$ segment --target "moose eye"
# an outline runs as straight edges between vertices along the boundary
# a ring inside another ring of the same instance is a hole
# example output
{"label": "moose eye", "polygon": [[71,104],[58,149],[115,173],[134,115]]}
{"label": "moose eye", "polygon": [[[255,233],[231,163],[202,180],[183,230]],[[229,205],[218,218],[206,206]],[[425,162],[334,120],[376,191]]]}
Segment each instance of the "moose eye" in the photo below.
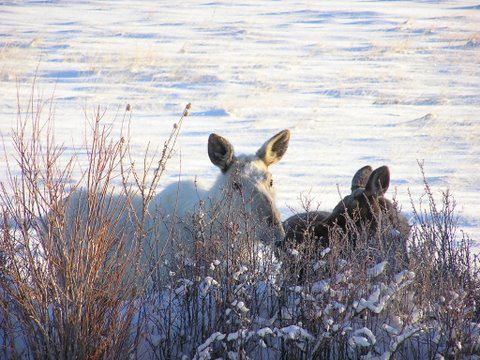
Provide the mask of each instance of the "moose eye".
{"label": "moose eye", "polygon": [[232,184],[233,189],[237,191],[240,191],[242,189],[242,185],[238,182],[236,181],[235,180]]}

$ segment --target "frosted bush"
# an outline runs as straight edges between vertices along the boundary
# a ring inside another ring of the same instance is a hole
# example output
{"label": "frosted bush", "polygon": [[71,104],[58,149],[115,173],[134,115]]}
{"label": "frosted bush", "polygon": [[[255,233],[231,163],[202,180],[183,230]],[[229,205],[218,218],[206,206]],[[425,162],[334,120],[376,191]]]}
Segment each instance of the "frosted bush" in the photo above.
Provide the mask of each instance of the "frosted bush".
{"label": "frosted bush", "polygon": [[[40,147],[37,121],[31,141],[23,132],[16,139],[22,166],[20,178],[11,178],[12,189],[3,186],[0,191],[0,358],[77,358],[244,359],[315,358],[390,359],[457,358],[480,355],[480,333],[479,310],[480,286],[478,260],[471,255],[468,237],[459,238],[455,231],[454,202],[446,192],[441,204],[436,204],[426,183],[427,208],[413,208],[416,225],[408,242],[408,263],[395,261],[397,254],[388,253],[383,246],[393,235],[388,223],[373,236],[358,230],[354,233],[356,247],[347,246],[344,235],[332,236],[329,248],[323,249],[315,239],[308,239],[297,249],[283,252],[269,244],[259,246],[254,234],[255,219],[225,213],[222,235],[212,234],[201,210],[193,216],[195,253],[189,253],[177,245],[174,256],[158,258],[155,264],[138,263],[139,251],[126,254],[116,251],[124,246],[124,236],[115,233],[115,220],[93,214],[85,236],[63,244],[56,237],[64,227],[62,212],[70,168],[57,168],[51,162],[60,155],[49,139],[47,148]],[[89,181],[93,204],[108,201],[113,170],[125,154],[122,147],[125,141],[111,142],[96,118],[95,129]],[[137,173],[135,179],[146,204],[159,180],[156,176],[148,189]],[[165,157],[154,174],[161,175],[165,165]],[[97,191],[96,184],[102,184],[102,193]],[[166,143],[164,151],[167,155],[171,149]],[[139,241],[145,235],[138,231]],[[177,235],[172,233],[172,246]],[[239,221],[244,222],[239,233]]]}

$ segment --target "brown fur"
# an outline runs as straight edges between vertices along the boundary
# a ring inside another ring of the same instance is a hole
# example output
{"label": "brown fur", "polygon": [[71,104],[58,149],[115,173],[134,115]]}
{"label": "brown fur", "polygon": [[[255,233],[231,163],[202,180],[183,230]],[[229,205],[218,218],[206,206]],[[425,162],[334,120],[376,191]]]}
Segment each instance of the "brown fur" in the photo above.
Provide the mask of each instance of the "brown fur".
{"label": "brown fur", "polygon": [[[402,237],[407,238],[410,230],[407,219],[399,213],[392,202],[384,197],[390,181],[390,173],[387,166],[383,166],[373,171],[370,166],[365,166],[357,171],[352,180],[352,193],[341,200],[331,213],[320,211],[298,214],[291,217],[284,222],[284,228],[286,233],[285,246],[289,247],[303,242],[305,238],[312,236],[323,247],[329,246],[329,232],[335,227],[347,234],[347,219],[352,219],[358,229],[365,228],[370,232],[374,232],[377,227],[377,221],[382,215],[387,216],[394,229],[398,230]],[[355,241],[353,236],[348,236],[354,247]]]}

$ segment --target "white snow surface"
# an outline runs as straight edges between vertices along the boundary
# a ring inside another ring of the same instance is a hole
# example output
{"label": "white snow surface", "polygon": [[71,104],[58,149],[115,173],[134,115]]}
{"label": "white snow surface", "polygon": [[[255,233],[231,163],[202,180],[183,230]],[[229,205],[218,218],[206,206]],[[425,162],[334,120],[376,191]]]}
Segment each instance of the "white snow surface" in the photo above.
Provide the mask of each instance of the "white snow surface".
{"label": "white snow surface", "polygon": [[[252,153],[270,136],[286,127],[292,131],[290,146],[283,160],[272,167],[280,210],[285,218],[300,208],[299,195],[309,193],[323,210],[331,210],[340,198],[337,188],[344,195],[349,191],[351,178],[357,169],[367,164],[377,167],[386,164],[391,170],[390,197],[395,193],[405,212],[410,212],[408,188],[417,200],[423,190],[417,160],[424,161],[427,176],[435,195],[447,188],[451,189],[458,203],[460,225],[477,241],[480,234],[480,30],[480,6],[474,1],[259,1],[78,1],[28,1],[1,1],[0,7],[0,130],[6,141],[7,155],[13,151],[9,135],[16,119],[17,88],[23,103],[29,99],[32,79],[37,70],[37,88],[45,98],[55,95],[56,140],[67,145],[67,156],[82,149],[85,111],[90,114],[97,105],[107,109],[107,121],[121,118],[127,103],[132,105],[131,135],[134,154],[140,161],[148,143],[161,147],[186,104],[192,102],[191,116],[184,123],[175,157],[162,186],[175,179],[198,177],[211,183],[219,172],[209,161],[206,149],[208,135],[213,131],[228,138],[239,152]],[[6,177],[4,156],[0,160],[0,181]]]}

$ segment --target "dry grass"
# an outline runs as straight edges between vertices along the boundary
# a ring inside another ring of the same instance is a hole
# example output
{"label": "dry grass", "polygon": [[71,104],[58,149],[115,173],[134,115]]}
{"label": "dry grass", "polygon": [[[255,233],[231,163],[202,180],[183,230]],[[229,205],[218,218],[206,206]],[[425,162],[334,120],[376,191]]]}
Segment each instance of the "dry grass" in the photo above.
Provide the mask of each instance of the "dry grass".
{"label": "dry grass", "polygon": [[[117,354],[134,354],[139,340],[141,325],[138,314],[144,303],[146,283],[152,269],[139,261],[146,236],[145,226],[147,206],[170,157],[179,132],[183,116],[166,142],[157,164],[145,161],[147,165],[140,174],[129,162],[129,150],[124,137],[113,139],[111,126],[103,125],[102,114],[98,108],[89,124],[85,147],[88,165],[79,180],[72,177],[77,161],[76,157],[68,158],[64,155],[64,148],[54,143],[52,103],[36,99],[32,96],[26,108],[18,110],[18,122],[12,138],[16,154],[8,158],[8,179],[0,185],[1,230],[0,235],[0,284],[2,325],[0,331],[2,352],[6,357],[61,358],[117,358]],[[132,228],[127,232],[122,230],[122,223],[127,217]],[[135,198],[143,202],[138,211],[133,211]],[[112,185],[118,176],[124,187],[116,188]],[[85,197],[85,202],[74,202],[80,196]]]}
{"label": "dry grass", "polygon": [[[0,356],[8,358],[218,358],[378,358],[419,359],[439,357],[457,358],[480,353],[478,300],[480,293],[478,260],[471,255],[468,238],[457,235],[454,200],[447,191],[440,203],[434,201],[431,189],[425,184],[425,205],[414,207],[415,225],[410,238],[394,241],[408,241],[408,261],[391,239],[392,225],[383,221],[374,236],[354,226],[354,219],[348,226],[348,234],[332,231],[329,251],[320,248],[314,239],[307,237],[294,256],[260,245],[253,235],[256,223],[246,212],[229,206],[229,199],[211,211],[222,212],[222,216],[205,216],[201,206],[189,223],[196,245],[193,253],[182,247],[181,233],[168,228],[171,251],[154,254],[147,263],[139,263],[150,229],[147,225],[148,207],[170,158],[181,126],[179,122],[157,157],[146,157],[141,169],[130,159],[128,136],[115,139],[111,127],[104,125],[99,110],[90,121],[86,144],[88,164],[80,180],[72,178],[78,160],[66,158],[63,147],[54,144],[51,112],[32,98],[25,112],[19,109],[18,126],[13,137],[16,153],[9,161],[8,182],[1,183],[0,196],[1,221],[0,242]],[[347,247],[346,235],[356,237],[356,248]],[[83,196],[86,202],[75,204],[75,194]]]}

